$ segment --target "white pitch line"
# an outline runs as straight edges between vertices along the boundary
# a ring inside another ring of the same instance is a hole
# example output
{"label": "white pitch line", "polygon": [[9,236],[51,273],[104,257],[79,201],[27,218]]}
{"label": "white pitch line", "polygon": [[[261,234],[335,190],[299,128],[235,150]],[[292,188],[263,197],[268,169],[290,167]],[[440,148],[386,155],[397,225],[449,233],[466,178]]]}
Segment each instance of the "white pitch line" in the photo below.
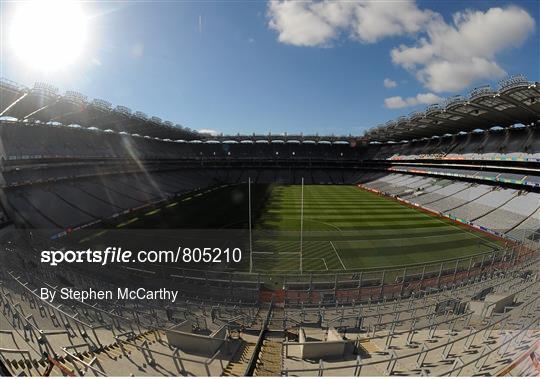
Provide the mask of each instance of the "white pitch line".
{"label": "white pitch line", "polygon": [[[458,235],[456,233],[452,233],[448,234],[437,234],[422,236],[403,236],[392,238],[388,238],[380,234],[373,237],[382,237],[380,238],[370,238],[348,239],[340,239],[339,242],[353,242],[366,241],[389,240],[396,240],[417,239],[421,239],[426,238],[430,239],[439,237],[452,236]],[[484,238],[476,235],[470,231],[464,230],[455,225],[448,225],[463,232],[468,233],[477,238],[483,239]],[[275,242],[275,240],[258,240],[258,242]],[[308,240],[304,242],[317,242],[315,241]],[[415,227],[411,229],[416,229]]]}
{"label": "white pitch line", "polygon": [[329,241],[329,242],[331,245],[341,264],[344,270],[346,270],[346,268],[339,254],[332,241]]}
{"label": "white pitch line", "polygon": [[447,219],[442,219],[438,217],[435,217],[436,220],[442,223],[448,224],[454,228],[459,230],[463,232],[463,231],[483,241],[488,243],[490,246],[495,248],[499,246],[493,241],[487,237],[483,236],[479,231],[479,235],[478,235],[474,233],[465,226],[464,228],[461,228],[452,222],[448,223],[444,221]]}
{"label": "white pitch line", "polygon": [[[415,236],[405,237],[407,236],[392,238],[372,238],[362,239],[364,238],[356,239],[340,239],[339,242],[359,242],[366,241],[375,242],[379,240],[387,241],[392,240],[398,240],[417,239],[421,239],[426,238],[431,239],[440,237],[451,236],[456,236],[459,234],[456,233],[452,234],[442,234],[423,236]],[[464,231],[469,233],[477,239],[483,237],[479,237],[473,234],[472,232]],[[451,240],[447,242],[454,242]],[[309,242],[313,242],[311,241],[306,241]],[[457,226],[455,227],[459,229]]]}
{"label": "white pitch line", "polygon": [[278,255],[296,255],[300,253],[298,252],[272,252],[260,251],[255,252],[254,250],[253,254],[259,254]]}
{"label": "white pitch line", "polygon": [[328,271],[328,268],[325,258],[319,258],[322,259],[323,262],[325,266],[327,271]]}

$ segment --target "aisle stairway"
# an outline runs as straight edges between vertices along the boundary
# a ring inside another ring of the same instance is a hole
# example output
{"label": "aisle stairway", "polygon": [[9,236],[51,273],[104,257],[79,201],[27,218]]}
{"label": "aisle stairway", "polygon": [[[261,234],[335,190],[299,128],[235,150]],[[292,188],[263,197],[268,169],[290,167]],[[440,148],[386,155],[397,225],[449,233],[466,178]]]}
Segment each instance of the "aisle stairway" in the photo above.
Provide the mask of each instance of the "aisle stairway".
{"label": "aisle stairway", "polygon": [[[45,357],[41,357],[43,358],[30,360],[26,359],[4,359],[5,366],[10,371],[12,375],[20,375],[24,373],[25,376],[44,376],[51,362]],[[116,361],[125,358],[121,348],[117,342],[107,345],[93,351],[85,351],[72,354],[89,366],[95,358],[97,359],[98,365],[93,367],[99,368],[99,363],[109,360]],[[79,363],[72,364],[72,359],[68,354],[64,354],[54,360],[59,364],[53,366],[51,371],[48,376],[65,376],[61,368],[67,371],[77,374],[77,367],[84,372],[92,371]],[[147,331],[136,336],[133,341],[148,341],[149,346],[156,343],[155,334],[153,331]],[[131,346],[124,346],[124,350],[128,356],[133,352]]]}
{"label": "aisle stairway", "polygon": [[235,354],[223,372],[222,376],[230,376],[239,377],[244,376],[247,367],[251,357],[255,349],[255,343],[245,342],[247,341],[242,341],[240,346]]}
{"label": "aisle stairway", "polygon": [[254,376],[281,376],[282,356],[282,338],[278,337],[267,337],[263,342],[256,366]]}

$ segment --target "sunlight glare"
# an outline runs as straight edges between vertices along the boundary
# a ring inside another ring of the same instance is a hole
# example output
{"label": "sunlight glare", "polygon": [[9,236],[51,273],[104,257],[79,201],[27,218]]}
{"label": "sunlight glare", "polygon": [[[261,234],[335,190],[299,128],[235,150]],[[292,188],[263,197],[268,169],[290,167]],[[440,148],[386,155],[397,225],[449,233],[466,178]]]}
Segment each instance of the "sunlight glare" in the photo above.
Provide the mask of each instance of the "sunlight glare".
{"label": "sunlight glare", "polygon": [[82,56],[87,40],[87,20],[80,3],[73,1],[57,0],[23,2],[18,5],[12,20],[9,39],[13,52],[22,63],[31,68],[43,71],[53,71],[61,69],[76,62]]}

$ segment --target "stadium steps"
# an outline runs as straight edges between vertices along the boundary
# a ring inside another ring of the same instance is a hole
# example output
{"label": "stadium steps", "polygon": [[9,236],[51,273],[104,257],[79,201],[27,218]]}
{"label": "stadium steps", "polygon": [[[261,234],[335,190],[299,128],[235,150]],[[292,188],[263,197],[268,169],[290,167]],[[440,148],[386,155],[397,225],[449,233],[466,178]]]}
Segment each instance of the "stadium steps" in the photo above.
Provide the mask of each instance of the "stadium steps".
{"label": "stadium steps", "polygon": [[383,351],[382,350],[379,346],[369,339],[365,341],[361,341],[359,344],[362,350],[369,355],[376,353]]}
{"label": "stadium steps", "polygon": [[[37,360],[35,359],[31,360],[15,359],[6,359],[4,362],[7,368],[13,376],[21,376],[23,372],[25,376],[43,376],[45,370],[48,365],[44,359]],[[51,374],[61,375],[61,372],[55,372],[55,368]]]}
{"label": "stadium steps", "polygon": [[107,182],[103,182],[102,185],[105,189],[114,193],[118,194],[118,195],[129,199],[136,202],[143,203],[146,201],[136,197],[133,193],[131,194],[124,192],[125,188],[124,189],[116,187],[111,183]]}
{"label": "stadium steps", "polygon": [[285,318],[285,312],[283,308],[282,307],[274,306],[271,319],[268,325],[268,329],[271,330],[282,330],[283,326],[282,320]]}
{"label": "stadium steps", "polygon": [[[13,375],[20,376],[24,374],[24,376],[33,376],[35,377],[44,376],[50,364],[47,358],[35,359],[30,360],[26,359],[19,359],[5,360],[6,365]],[[64,357],[60,357],[55,360],[66,369],[75,373],[76,376],[77,371],[72,363]],[[52,368],[48,376],[65,376],[61,369],[55,365]]]}
{"label": "stadium steps", "polygon": [[[30,360],[26,359],[6,359],[5,361],[6,365],[14,375],[23,371],[31,376],[42,376],[49,365],[48,359],[44,358],[39,359],[34,359]],[[112,345],[102,347],[94,353],[86,352],[75,354],[78,358],[86,363],[90,363],[94,357],[116,360],[123,357],[120,347],[116,343]],[[56,360],[70,370],[75,371],[75,368],[67,356],[57,357]],[[62,372],[57,367],[53,367],[50,376],[63,376]],[[131,353],[127,346],[125,349],[128,355]],[[82,369],[81,365],[78,366]]]}
{"label": "stadium steps", "polygon": [[150,183],[144,182],[142,177],[134,175],[130,176],[123,176],[117,177],[115,176],[110,178],[111,181],[117,184],[130,187],[143,194],[147,197],[154,198],[161,198],[172,195],[172,193],[167,192],[158,187],[157,184],[154,188]]}
{"label": "stadium steps", "polygon": [[532,213],[531,213],[518,223],[506,231],[505,234],[509,234],[521,225],[525,223],[528,220],[535,215],[536,212],[540,212],[540,207],[539,207],[535,209],[534,209]]}
{"label": "stadium steps", "polygon": [[57,198],[61,201],[67,204],[71,207],[76,209],[82,213],[87,215],[95,219],[99,219],[99,217],[94,214],[83,209],[78,205],[74,203],[59,195],[58,193],[51,191],[51,194]]}
{"label": "stadium steps", "polygon": [[282,342],[280,338],[276,337],[268,337],[263,342],[254,373],[255,376],[281,376],[282,358]]}
{"label": "stadium steps", "polygon": [[497,207],[494,208],[485,213],[480,216],[474,218],[468,221],[475,221],[484,217],[488,215],[496,210],[501,208],[514,199],[519,196],[519,193],[517,191],[515,194],[503,203]]}
{"label": "stadium steps", "polygon": [[[63,226],[59,224],[45,214],[37,207],[27,198],[26,194],[21,194],[20,198],[24,201],[26,202],[27,208],[28,209],[32,209],[30,210],[39,216],[41,218],[46,221],[51,225],[46,227],[54,228],[58,228],[63,229]],[[30,226],[36,227],[36,226],[33,222],[33,221],[28,220],[24,215],[23,218]]]}
{"label": "stadium steps", "polygon": [[105,204],[114,208],[118,211],[120,211],[124,209],[120,206],[109,200],[100,197],[96,194],[92,193],[91,191],[84,188],[78,183],[75,187],[75,188],[88,196],[89,196]]}
{"label": "stadium steps", "polygon": [[490,192],[491,192],[492,189],[475,197],[470,200],[453,207],[449,209],[444,210],[445,213],[455,209],[469,204],[476,201],[476,200]]}
{"label": "stadium steps", "polygon": [[[29,360],[27,359],[9,359],[5,360],[6,365],[12,374],[24,373],[30,376],[43,376],[49,364],[47,358]],[[95,358],[102,362],[108,360],[117,361],[125,357],[119,344],[116,342],[102,347],[92,352],[88,351],[73,353],[80,360],[88,364]],[[154,331],[147,331],[134,337],[134,341],[147,341],[150,346],[156,342]],[[55,359],[69,370],[76,372],[75,366],[71,362],[71,358],[66,354]],[[49,376],[65,376],[59,368],[54,366]],[[124,345],[124,350],[128,356],[132,353],[133,349],[130,345]],[[79,369],[87,370],[80,364],[78,364]]]}
{"label": "stadium steps", "polygon": [[[442,197],[436,200],[428,202],[422,205],[429,205],[454,196],[457,194],[469,189],[470,187],[471,186],[467,183],[466,183],[467,185],[463,188],[457,190],[457,191],[450,194]],[[457,181],[456,183],[458,183]]]}
{"label": "stadium steps", "polygon": [[227,366],[224,370],[221,376],[228,376],[239,377],[244,376],[247,366],[253,353],[255,349],[255,343],[245,342],[247,341],[242,341],[239,348]]}

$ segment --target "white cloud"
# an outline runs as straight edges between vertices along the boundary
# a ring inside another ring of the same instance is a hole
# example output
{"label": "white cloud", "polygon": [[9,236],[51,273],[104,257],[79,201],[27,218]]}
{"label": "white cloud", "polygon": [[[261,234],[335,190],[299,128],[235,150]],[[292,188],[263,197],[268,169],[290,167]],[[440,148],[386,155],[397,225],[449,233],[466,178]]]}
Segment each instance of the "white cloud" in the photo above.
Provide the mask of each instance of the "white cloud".
{"label": "white cloud", "polygon": [[347,2],[326,0],[318,1],[300,1],[274,0],[269,2],[267,13],[269,20],[269,27],[278,33],[278,40],[283,43],[298,46],[317,46],[328,47],[342,36],[365,43],[374,43],[384,38],[406,35],[413,36],[417,41],[411,45],[403,44],[391,50],[391,58],[394,63],[410,71],[425,87],[434,92],[457,91],[469,86],[481,80],[499,78],[507,74],[496,60],[497,54],[511,48],[520,46],[535,29],[535,21],[524,9],[514,6],[490,8],[486,11],[467,10],[455,13],[449,23],[441,15],[428,9],[420,9],[414,0],[395,1],[384,1],[362,0]]}
{"label": "white cloud", "polygon": [[438,15],[428,10],[420,10],[412,0],[406,0],[398,2],[389,2],[366,0],[361,0],[353,2],[344,2],[327,0],[319,1],[303,1],[275,0],[268,3],[269,26],[278,32],[279,41],[288,44],[299,46],[327,46],[342,33],[346,34],[351,38],[366,43],[374,43],[385,37],[415,33],[421,30],[427,22]]}
{"label": "white cloud", "polygon": [[472,57],[472,58],[459,61],[436,60],[428,64],[423,68],[417,71],[417,78],[428,88],[436,92],[451,91],[458,91],[471,85],[471,84],[480,80],[487,80],[504,77],[506,73],[496,62],[488,60],[484,58]]}
{"label": "white cloud", "polygon": [[397,85],[396,81],[392,80],[388,78],[385,78],[383,82],[384,87],[387,88],[395,88]]}
{"label": "white cloud", "polygon": [[197,131],[202,134],[207,134],[212,136],[216,136],[220,134],[218,131],[211,129],[201,129]]}
{"label": "white cloud", "polygon": [[[318,46],[326,44],[336,37],[338,33],[336,19],[332,18],[327,18],[322,10],[326,4],[318,3],[320,4],[290,1],[270,1],[268,9],[270,20],[268,25],[279,33],[279,41],[285,43],[298,46]],[[335,6],[340,7],[339,2]]]}
{"label": "white cloud", "polygon": [[437,103],[443,100],[442,98],[432,93],[421,93],[414,97],[403,98],[400,96],[396,96],[384,99],[385,107],[391,109],[395,109],[409,107],[418,105],[422,104],[427,105]]}
{"label": "white cloud", "polygon": [[426,24],[439,17],[436,13],[429,10],[422,10],[417,7],[415,2],[411,0],[399,1],[378,1],[368,0],[355,3],[355,17],[352,23],[355,33],[355,37],[364,42],[373,43],[378,41],[383,38],[393,36],[397,36],[405,34],[413,34],[422,30]]}
{"label": "white cloud", "polygon": [[534,31],[535,23],[534,19],[523,9],[511,6],[507,8],[491,8],[485,12],[477,11],[467,11],[454,14],[452,24],[447,24],[441,19],[432,21],[426,29],[427,37],[421,39],[413,46],[402,45],[392,50],[391,55],[393,62],[413,72],[418,80],[431,90],[437,92],[461,90],[480,80],[499,78],[507,74],[495,60],[496,55],[506,49],[521,45],[530,33]]}

